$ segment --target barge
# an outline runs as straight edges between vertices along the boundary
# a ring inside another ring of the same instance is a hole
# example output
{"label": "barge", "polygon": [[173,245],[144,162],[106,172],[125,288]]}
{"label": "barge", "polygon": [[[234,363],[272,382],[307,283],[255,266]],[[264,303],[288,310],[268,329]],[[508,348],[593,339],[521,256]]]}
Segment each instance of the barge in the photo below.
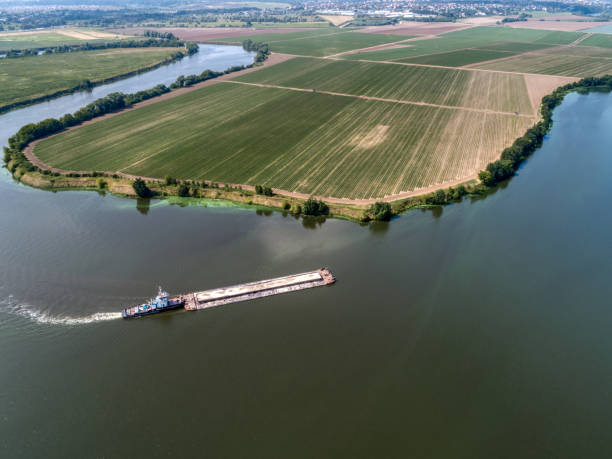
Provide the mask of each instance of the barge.
{"label": "barge", "polygon": [[328,268],[322,268],[317,270],[308,272],[259,281],[241,284],[220,288],[185,294],[174,298],[168,298],[168,294],[160,289],[157,297],[148,303],[124,309],[121,315],[125,318],[133,318],[179,308],[191,311],[213,307],[284,293],[333,284],[337,280]]}

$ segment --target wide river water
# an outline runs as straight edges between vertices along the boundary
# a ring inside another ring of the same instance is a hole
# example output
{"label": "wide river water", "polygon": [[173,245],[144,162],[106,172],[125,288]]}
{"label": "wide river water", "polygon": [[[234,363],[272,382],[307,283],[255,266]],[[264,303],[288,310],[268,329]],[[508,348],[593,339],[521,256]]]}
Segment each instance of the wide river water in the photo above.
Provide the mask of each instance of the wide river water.
{"label": "wide river water", "polygon": [[[412,211],[387,224],[365,226],[336,219],[317,224],[283,215],[220,205],[181,207],[160,202],[143,203],[90,192],[52,193],[21,186],[2,171],[0,188],[0,457],[305,457],[491,458],[606,457],[612,453],[612,213],[608,207],[612,189],[612,94],[570,95],[554,113],[554,127],[542,146],[505,188],[482,200],[469,200],[434,211]],[[177,312],[128,322],[118,318],[121,306],[147,299],[160,284],[174,294],[314,269],[328,265],[339,279],[336,285],[196,312]],[[74,95],[0,116],[1,143],[23,123],[75,109],[89,101],[88,95]],[[239,48],[203,47],[199,60],[211,52],[209,68],[223,68],[249,58]],[[158,82],[130,80],[116,83],[121,90],[139,90]]]}

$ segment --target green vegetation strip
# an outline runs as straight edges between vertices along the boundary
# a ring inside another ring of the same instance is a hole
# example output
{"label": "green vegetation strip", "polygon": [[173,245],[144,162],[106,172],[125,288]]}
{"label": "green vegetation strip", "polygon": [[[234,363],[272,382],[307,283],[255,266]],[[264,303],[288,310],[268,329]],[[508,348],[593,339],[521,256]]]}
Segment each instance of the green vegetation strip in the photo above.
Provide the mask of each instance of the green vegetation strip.
{"label": "green vegetation strip", "polygon": [[72,37],[66,35],[53,32],[40,33],[32,34],[12,34],[0,36],[0,51],[6,51],[10,49],[25,49],[40,48],[65,45],[78,44],[88,41],[99,41],[94,38],[88,39],[84,39]]}
{"label": "green vegetation strip", "polygon": [[130,49],[110,49],[70,53],[53,54],[12,59],[0,59],[0,85],[3,89],[0,93],[0,111],[27,102],[42,100],[51,96],[67,92],[97,82],[105,82],[117,77],[131,74],[160,65],[183,56],[176,48],[132,48]]}
{"label": "green vegetation strip", "polygon": [[443,66],[458,67],[484,61],[514,56],[515,53],[505,51],[501,51],[478,49],[467,49],[464,50],[433,54],[396,60],[396,62],[411,63],[427,65],[438,65]]}
{"label": "green vegetation strip", "polygon": [[[368,34],[337,29],[328,30],[323,28],[322,30],[308,31],[285,34],[264,34],[248,37],[255,41],[268,43],[273,52],[298,55],[313,56],[326,56],[348,51],[380,45],[405,40],[411,38],[410,36],[375,34]],[[217,41],[224,42],[242,42],[243,38],[230,38]]]}
{"label": "green vegetation strip", "polygon": [[343,198],[376,198],[473,174],[483,165],[478,162],[494,159],[498,152],[531,123],[527,118],[406,105],[291,91],[230,84],[226,83],[203,88],[178,97],[130,111],[41,141],[35,148],[36,155],[46,164],[63,169],[119,171],[142,176],[161,177],[168,175],[181,178],[268,186],[302,193]]}
{"label": "green vegetation strip", "polygon": [[531,54],[519,55],[506,60],[475,65],[474,67],[490,70],[508,71],[563,76],[583,77],[604,75],[612,72],[612,49],[605,53],[598,49],[594,56],[590,56],[588,51],[577,54],[582,50],[589,50],[589,48],[566,48]]}
{"label": "green vegetation strip", "polygon": [[343,58],[349,59],[386,60],[401,59],[429,54],[452,51],[468,48],[480,48],[501,51],[522,52],[546,48],[556,45],[569,44],[585,34],[575,32],[563,32],[529,29],[519,29],[500,27],[475,27],[445,34],[438,38],[415,41],[404,43],[409,46],[379,51],[364,52],[347,55]]}
{"label": "green vegetation strip", "polygon": [[588,37],[579,43],[578,42],[578,46],[585,47],[589,46],[598,47],[612,48],[612,34],[597,34],[597,33]]}

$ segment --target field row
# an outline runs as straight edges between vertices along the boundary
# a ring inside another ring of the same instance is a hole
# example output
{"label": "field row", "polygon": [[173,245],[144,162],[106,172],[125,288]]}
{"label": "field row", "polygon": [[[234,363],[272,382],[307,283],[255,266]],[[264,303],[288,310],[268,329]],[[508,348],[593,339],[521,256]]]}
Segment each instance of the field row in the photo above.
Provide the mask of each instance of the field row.
{"label": "field row", "polygon": [[[311,56],[326,56],[352,50],[370,47],[412,38],[408,36],[375,34],[366,34],[343,29],[322,29],[318,30],[299,32],[287,34],[268,34],[254,35],[249,38],[255,41],[268,43],[272,51],[280,53]],[[245,37],[217,39],[221,42],[234,43],[241,43]]]}
{"label": "field row", "polygon": [[483,72],[454,69],[336,60],[305,58],[295,58],[279,64],[236,78],[238,81],[335,92],[348,94],[416,102],[529,114],[533,112],[523,76],[519,75],[489,72]]}
{"label": "field row", "polygon": [[36,146],[35,152],[46,164],[65,169],[122,171],[140,175],[160,177],[167,175],[188,179],[206,179],[248,184],[262,184],[302,193],[351,198],[372,198],[405,191],[472,175],[497,156],[502,149],[523,133],[531,121],[524,117],[415,106],[285,90],[221,83],[84,126],[43,141]]}
{"label": "field row", "polygon": [[487,50],[512,52],[517,53],[572,43],[585,34],[574,32],[564,32],[528,29],[519,29],[495,27],[476,27],[448,33],[436,38],[414,41],[405,43],[407,46],[379,51],[364,52],[346,55],[345,59],[363,59],[380,61],[402,59],[430,54],[461,50],[468,48],[477,48]]}
{"label": "field row", "polygon": [[574,47],[550,50],[536,53],[530,53],[517,56],[504,60],[474,65],[473,67],[492,70],[508,71],[554,75],[580,77],[597,76],[612,72],[612,50],[605,56],[600,50],[595,57],[579,53],[585,48]]}

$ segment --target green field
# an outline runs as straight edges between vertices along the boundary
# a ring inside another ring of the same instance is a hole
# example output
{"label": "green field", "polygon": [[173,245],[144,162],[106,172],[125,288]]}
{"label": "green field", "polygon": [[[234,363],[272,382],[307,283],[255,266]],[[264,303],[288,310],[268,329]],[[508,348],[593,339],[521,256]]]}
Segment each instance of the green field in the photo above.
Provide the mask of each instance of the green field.
{"label": "green field", "polygon": [[612,48],[612,34],[599,34],[595,33],[585,39],[578,44],[583,47],[590,46],[597,47]]}
{"label": "green field", "polygon": [[9,59],[0,59],[0,85],[3,89],[0,93],[0,107],[21,101],[39,97],[76,86],[82,81],[87,79],[93,82],[140,69],[165,60],[178,51],[176,48],[135,48],[133,49],[106,49],[80,52],[55,54]]}
{"label": "green field", "polygon": [[86,40],[70,37],[57,33],[41,33],[39,34],[19,34],[3,36],[0,36],[0,51],[4,51],[12,49],[26,49],[48,47],[54,46],[75,44],[84,43]]}
{"label": "green field", "polygon": [[12,49],[31,49],[65,45],[73,45],[88,42],[93,42],[110,38],[114,35],[95,32],[91,32],[86,29],[74,29],[66,33],[76,32],[72,35],[80,35],[80,37],[68,35],[52,31],[42,31],[34,33],[29,32],[23,33],[8,33],[0,34],[0,52]]}
{"label": "green field", "polygon": [[612,72],[612,51],[608,52],[609,57],[597,56],[579,55],[582,49],[587,50],[590,48],[571,49],[563,49],[516,56],[506,60],[481,64],[474,66],[482,69],[519,72],[553,75],[579,77],[596,76],[603,75]]}
{"label": "green field", "polygon": [[44,140],[36,146],[35,153],[47,164],[65,169],[123,171],[140,175],[160,177],[167,175],[188,179],[205,179],[247,184],[262,184],[298,192],[328,196],[354,198],[379,197],[473,174],[494,158],[532,122],[530,118],[424,106],[418,106],[226,83],[221,83],[118,115]]}
{"label": "green field", "polygon": [[348,29],[338,29],[329,27],[322,30],[306,30],[297,32],[277,33],[266,33],[262,29],[262,33],[246,37],[242,36],[212,40],[214,42],[233,43],[240,44],[247,38],[257,42],[271,43],[284,42],[290,40],[296,40],[316,38],[325,36],[326,37],[337,34],[347,33]]}
{"label": "green field", "polygon": [[463,50],[440,53],[395,60],[395,62],[412,63],[426,65],[433,65],[458,67],[480,62],[512,56],[516,54],[508,51],[499,51],[483,49],[467,49]]}
{"label": "green field", "polygon": [[[327,56],[347,51],[369,47],[404,40],[411,38],[410,36],[400,35],[368,34],[342,29],[331,29],[297,32],[285,34],[264,34],[249,36],[252,41],[269,43],[272,52],[310,56]],[[242,43],[245,37],[219,39],[218,42],[237,43]]]}
{"label": "green field", "polygon": [[585,34],[575,32],[564,32],[527,29],[520,29],[500,27],[475,27],[445,34],[437,38],[407,42],[410,46],[379,51],[364,52],[346,55],[346,59],[388,60],[401,59],[428,54],[452,51],[469,48],[478,48],[502,51],[521,52],[563,44],[569,44]]}
{"label": "green field", "polygon": [[527,94],[524,78],[520,75],[429,67],[307,58],[294,58],[283,63],[236,78],[236,81],[277,85],[374,97],[452,106],[531,114],[533,110]]}

